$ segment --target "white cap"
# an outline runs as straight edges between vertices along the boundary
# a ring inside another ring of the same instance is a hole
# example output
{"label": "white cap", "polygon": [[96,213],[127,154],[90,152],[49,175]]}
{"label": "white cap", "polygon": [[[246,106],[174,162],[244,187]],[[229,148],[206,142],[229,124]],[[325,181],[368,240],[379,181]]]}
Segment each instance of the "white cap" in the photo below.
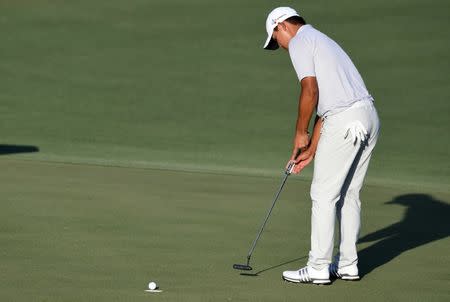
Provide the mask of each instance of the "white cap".
{"label": "white cap", "polygon": [[293,16],[299,16],[299,14],[293,9],[289,7],[278,7],[271,11],[268,16],[266,22],[266,29],[268,36],[266,41],[263,47],[265,49],[271,50],[275,50],[279,48],[278,43],[274,40],[272,38],[273,31],[276,26],[280,23],[289,18]]}

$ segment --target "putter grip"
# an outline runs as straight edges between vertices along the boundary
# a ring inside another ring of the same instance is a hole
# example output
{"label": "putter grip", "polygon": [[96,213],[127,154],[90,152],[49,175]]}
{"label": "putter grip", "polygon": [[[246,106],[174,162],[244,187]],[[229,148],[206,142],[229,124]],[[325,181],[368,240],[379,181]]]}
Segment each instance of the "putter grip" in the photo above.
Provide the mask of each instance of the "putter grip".
{"label": "putter grip", "polygon": [[[293,161],[291,161],[288,165],[285,172],[286,175],[290,175],[291,174],[293,169],[295,165],[295,162]],[[297,151],[296,158],[300,155],[301,151],[301,149],[298,149]]]}
{"label": "putter grip", "polygon": [[286,174],[288,175],[291,174],[293,169],[295,165],[295,162],[293,161],[291,161],[287,167],[285,173]]}

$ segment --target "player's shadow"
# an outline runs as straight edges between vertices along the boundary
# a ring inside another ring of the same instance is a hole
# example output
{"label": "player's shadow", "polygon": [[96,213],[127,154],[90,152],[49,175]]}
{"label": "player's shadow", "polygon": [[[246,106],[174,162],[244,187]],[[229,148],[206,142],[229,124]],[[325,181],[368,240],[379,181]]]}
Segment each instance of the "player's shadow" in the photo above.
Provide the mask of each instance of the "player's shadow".
{"label": "player's shadow", "polygon": [[377,241],[377,242],[359,252],[359,268],[361,276],[367,275],[375,269],[389,262],[406,251],[416,248],[434,241],[440,240],[450,236],[450,205],[442,201],[433,198],[432,196],[424,194],[409,194],[399,196],[385,203],[389,205],[401,205],[406,207],[403,219],[398,222],[360,238],[359,243]]}
{"label": "player's shadow", "polygon": [[0,155],[4,155],[22,153],[26,153],[39,152],[39,148],[35,146],[27,145],[16,145],[0,144]]}

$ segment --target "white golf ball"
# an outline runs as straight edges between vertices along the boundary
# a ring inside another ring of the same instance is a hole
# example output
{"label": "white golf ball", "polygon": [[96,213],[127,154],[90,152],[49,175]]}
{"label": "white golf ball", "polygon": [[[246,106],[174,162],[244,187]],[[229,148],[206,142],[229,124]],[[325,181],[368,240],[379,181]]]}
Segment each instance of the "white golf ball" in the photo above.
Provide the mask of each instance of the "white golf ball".
{"label": "white golf ball", "polygon": [[152,281],[152,283],[151,281],[148,285],[148,288],[151,290],[155,290],[157,288],[157,284],[156,283]]}

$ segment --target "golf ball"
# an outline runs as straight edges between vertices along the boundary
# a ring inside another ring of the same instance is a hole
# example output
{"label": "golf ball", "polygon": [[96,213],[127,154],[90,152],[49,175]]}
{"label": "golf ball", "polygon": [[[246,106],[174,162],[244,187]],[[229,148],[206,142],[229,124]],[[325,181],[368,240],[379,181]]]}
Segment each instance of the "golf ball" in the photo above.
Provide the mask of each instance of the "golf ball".
{"label": "golf ball", "polygon": [[156,283],[152,281],[153,282],[149,282],[148,287],[150,290],[155,290],[157,288],[157,284]]}

